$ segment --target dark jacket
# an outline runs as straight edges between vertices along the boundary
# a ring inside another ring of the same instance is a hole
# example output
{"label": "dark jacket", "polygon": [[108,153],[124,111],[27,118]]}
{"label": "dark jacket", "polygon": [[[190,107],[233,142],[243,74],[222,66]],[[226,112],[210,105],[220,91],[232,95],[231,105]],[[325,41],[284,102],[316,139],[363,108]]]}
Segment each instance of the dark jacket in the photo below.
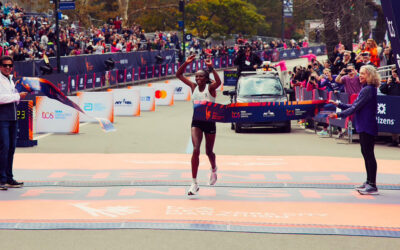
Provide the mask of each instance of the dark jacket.
{"label": "dark jacket", "polygon": [[392,82],[388,84],[384,84],[380,86],[380,91],[385,94],[387,95],[396,96],[400,96],[400,83]]}
{"label": "dark jacket", "polygon": [[[261,59],[255,54],[253,53],[251,53],[249,57],[246,57],[245,53],[243,52],[237,56],[237,57],[234,62],[238,67],[238,71],[240,72],[245,71],[255,71],[254,66],[255,65],[256,65],[260,66],[262,63]],[[247,60],[250,63],[246,63]]]}
{"label": "dark jacket", "polygon": [[339,108],[344,111],[337,113],[338,117],[345,117],[355,114],[355,127],[357,132],[360,133],[364,132],[375,136],[378,134],[378,130],[376,118],[377,108],[377,90],[374,86],[368,85],[364,85],[359,94],[357,98],[353,104],[339,104]]}

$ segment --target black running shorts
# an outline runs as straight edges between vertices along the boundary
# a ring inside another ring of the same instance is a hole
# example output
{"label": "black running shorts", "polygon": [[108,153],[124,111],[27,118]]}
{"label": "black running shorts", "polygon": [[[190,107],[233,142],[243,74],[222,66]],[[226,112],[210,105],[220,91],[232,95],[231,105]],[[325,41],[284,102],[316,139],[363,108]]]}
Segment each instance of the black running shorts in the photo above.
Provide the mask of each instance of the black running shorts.
{"label": "black running shorts", "polygon": [[204,133],[211,134],[216,134],[216,124],[215,122],[203,121],[196,120],[192,120],[192,122],[191,127],[195,127],[201,129]]}

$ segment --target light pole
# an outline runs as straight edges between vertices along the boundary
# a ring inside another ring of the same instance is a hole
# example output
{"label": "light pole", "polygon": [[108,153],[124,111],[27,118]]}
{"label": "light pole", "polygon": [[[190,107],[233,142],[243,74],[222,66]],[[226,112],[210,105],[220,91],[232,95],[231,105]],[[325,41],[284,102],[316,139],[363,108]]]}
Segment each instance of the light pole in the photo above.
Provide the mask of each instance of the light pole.
{"label": "light pole", "polygon": [[56,35],[56,45],[57,51],[56,49],[57,72],[60,73],[61,71],[60,54],[60,47],[59,30],[59,0],[54,0],[55,8],[54,10],[56,22],[56,31],[55,29]]}
{"label": "light pole", "polygon": [[182,41],[183,61],[185,61],[185,0],[180,0],[179,3],[179,11],[182,12]]}

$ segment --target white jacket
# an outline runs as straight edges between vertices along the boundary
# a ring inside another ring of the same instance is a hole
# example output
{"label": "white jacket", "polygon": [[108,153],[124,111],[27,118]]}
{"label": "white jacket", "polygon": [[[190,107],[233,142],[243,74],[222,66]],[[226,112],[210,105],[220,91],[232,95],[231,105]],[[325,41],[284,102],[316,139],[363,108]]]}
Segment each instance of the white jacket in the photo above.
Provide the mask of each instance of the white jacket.
{"label": "white jacket", "polygon": [[20,96],[18,92],[15,88],[15,85],[12,79],[12,75],[11,74],[9,79],[1,73],[0,74],[0,104],[4,104],[16,102],[18,103],[20,100]]}

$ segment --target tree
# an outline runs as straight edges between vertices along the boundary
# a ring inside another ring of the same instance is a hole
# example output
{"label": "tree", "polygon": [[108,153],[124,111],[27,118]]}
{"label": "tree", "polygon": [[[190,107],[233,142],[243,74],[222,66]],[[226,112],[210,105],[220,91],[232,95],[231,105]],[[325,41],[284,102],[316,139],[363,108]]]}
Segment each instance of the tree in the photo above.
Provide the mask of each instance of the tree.
{"label": "tree", "polygon": [[235,33],[242,33],[252,35],[256,34],[257,28],[261,25],[265,25],[263,16],[257,13],[255,6],[242,0],[197,0],[199,1],[194,1],[188,4],[186,9],[187,17],[187,27],[196,35],[202,38],[209,38],[212,34],[217,33],[221,35],[229,35]]}

